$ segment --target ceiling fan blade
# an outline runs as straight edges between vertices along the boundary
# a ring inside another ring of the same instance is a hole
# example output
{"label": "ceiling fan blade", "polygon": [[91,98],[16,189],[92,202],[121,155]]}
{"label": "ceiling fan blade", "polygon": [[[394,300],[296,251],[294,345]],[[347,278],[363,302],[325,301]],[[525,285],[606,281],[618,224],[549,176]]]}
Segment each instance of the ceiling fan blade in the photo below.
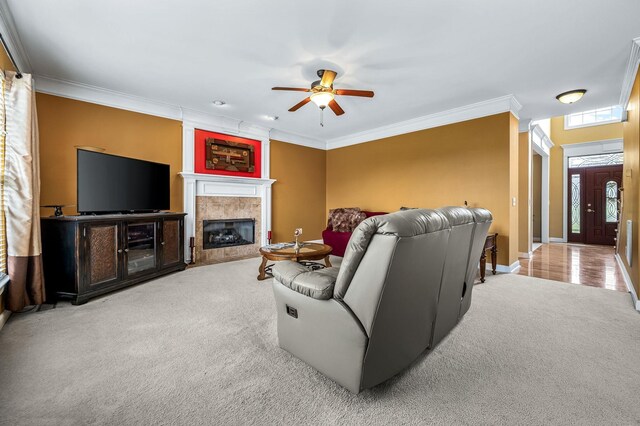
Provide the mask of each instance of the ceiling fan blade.
{"label": "ceiling fan blade", "polygon": [[281,87],[273,87],[272,90],[294,91],[310,92],[311,91],[310,89],[302,88]]}
{"label": "ceiling fan blade", "polygon": [[311,101],[310,97],[307,97],[297,104],[288,110],[290,112],[294,112],[306,104]]}
{"label": "ceiling fan blade", "polygon": [[345,112],[339,105],[335,100],[331,100],[328,104],[328,105],[336,115],[337,116],[339,116],[345,113]]}
{"label": "ceiling fan blade", "polygon": [[374,97],[374,91],[360,90],[341,89],[337,89],[333,91],[337,95],[355,96],[362,97]]}
{"label": "ceiling fan blade", "polygon": [[331,88],[333,82],[337,75],[338,74],[334,71],[330,70],[324,70],[320,84],[322,86],[327,88]]}

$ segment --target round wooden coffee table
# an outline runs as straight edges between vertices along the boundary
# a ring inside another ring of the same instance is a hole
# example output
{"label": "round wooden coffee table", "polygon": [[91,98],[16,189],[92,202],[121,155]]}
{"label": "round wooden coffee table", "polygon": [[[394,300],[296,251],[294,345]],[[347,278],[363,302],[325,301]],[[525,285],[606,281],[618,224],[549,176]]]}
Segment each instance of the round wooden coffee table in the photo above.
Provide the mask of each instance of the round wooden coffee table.
{"label": "round wooden coffee table", "polygon": [[[313,263],[312,267],[331,267],[329,256],[332,251],[332,247],[325,244],[309,242],[304,242],[299,250],[295,250],[293,247],[275,248],[270,248],[269,246],[261,247],[259,251],[262,256],[262,262],[259,268],[258,280],[263,280],[272,277],[271,271],[272,265],[267,265],[267,261],[278,261],[289,260],[305,264],[308,262]],[[324,259],[325,265],[313,262]]]}

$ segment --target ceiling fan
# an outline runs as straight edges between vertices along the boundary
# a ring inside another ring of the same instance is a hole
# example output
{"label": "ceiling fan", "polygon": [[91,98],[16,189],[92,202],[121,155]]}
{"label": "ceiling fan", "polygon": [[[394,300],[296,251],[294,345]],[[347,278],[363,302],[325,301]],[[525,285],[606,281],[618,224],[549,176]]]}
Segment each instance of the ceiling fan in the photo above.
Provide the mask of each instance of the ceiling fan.
{"label": "ceiling fan", "polygon": [[272,90],[311,92],[311,95],[307,97],[300,102],[289,109],[290,112],[294,112],[311,101],[317,105],[323,111],[327,106],[338,116],[346,113],[335,100],[335,96],[349,96],[366,97],[370,98],[374,96],[374,92],[365,90],[338,89],[334,89],[333,82],[337,75],[337,71],[321,69],[317,71],[317,75],[322,79],[312,83],[310,89],[304,88],[278,87],[273,87]]}

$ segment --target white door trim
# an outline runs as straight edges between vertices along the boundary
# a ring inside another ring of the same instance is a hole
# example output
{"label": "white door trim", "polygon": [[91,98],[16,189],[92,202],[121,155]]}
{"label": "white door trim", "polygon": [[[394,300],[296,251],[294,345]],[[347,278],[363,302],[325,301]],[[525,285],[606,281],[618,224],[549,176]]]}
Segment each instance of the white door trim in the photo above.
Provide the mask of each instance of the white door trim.
{"label": "white door trim", "polygon": [[563,187],[562,191],[563,201],[563,242],[568,242],[568,236],[567,217],[568,213],[567,191],[568,183],[568,158],[575,156],[595,155],[600,154],[614,153],[623,151],[623,138],[612,139],[571,144],[561,145],[563,152]]}
{"label": "white door trim", "polygon": [[[534,124],[531,128],[531,132],[532,150],[542,157],[541,166],[541,243],[549,243],[549,205],[550,171],[549,162],[550,154],[550,150],[554,145],[550,138],[538,124]],[[534,214],[531,209],[530,214]],[[529,221],[533,220],[530,216]],[[532,187],[532,181],[529,186]]]}

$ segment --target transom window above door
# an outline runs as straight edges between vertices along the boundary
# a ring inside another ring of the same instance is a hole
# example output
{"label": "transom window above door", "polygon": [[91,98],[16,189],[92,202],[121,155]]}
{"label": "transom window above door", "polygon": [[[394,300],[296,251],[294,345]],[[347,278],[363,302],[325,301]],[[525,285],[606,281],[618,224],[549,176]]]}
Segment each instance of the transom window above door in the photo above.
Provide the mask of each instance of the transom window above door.
{"label": "transom window above door", "polygon": [[601,166],[616,165],[623,164],[623,153],[613,153],[609,154],[602,154],[583,156],[568,157],[568,168],[587,167],[594,167]]}
{"label": "transom window above door", "polygon": [[618,106],[610,106],[606,107],[567,115],[565,115],[565,130],[584,127],[606,124],[621,122],[622,118],[622,107]]}

